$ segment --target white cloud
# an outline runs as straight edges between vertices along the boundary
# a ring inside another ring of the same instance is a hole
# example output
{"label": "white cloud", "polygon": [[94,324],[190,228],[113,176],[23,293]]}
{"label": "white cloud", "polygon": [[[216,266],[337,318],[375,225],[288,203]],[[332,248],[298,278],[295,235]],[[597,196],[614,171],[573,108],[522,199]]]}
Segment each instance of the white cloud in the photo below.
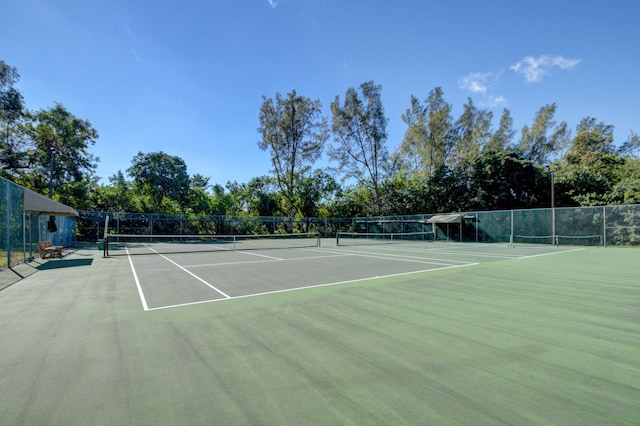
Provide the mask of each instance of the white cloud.
{"label": "white cloud", "polygon": [[277,5],[276,1],[274,0],[267,0],[269,4],[272,8],[275,8]]}
{"label": "white cloud", "polygon": [[486,93],[488,89],[488,80],[494,75],[489,72],[487,73],[472,73],[459,79],[459,87],[464,90],[467,90],[474,93]]}
{"label": "white cloud", "polygon": [[505,97],[501,95],[489,95],[486,100],[485,100],[489,107],[493,108],[505,105],[507,104],[507,101]]}
{"label": "white cloud", "polygon": [[501,95],[497,95],[493,93],[493,86],[496,81],[500,79],[501,73],[497,74],[492,72],[480,73],[476,72],[467,75],[460,78],[458,82],[459,88],[475,94],[479,94],[481,98],[478,105],[494,108],[507,103],[506,98]]}
{"label": "white cloud", "polygon": [[517,73],[522,73],[524,76],[527,82],[533,83],[541,81],[545,75],[549,74],[553,68],[558,68],[564,70],[568,70],[574,68],[580,63],[580,59],[570,58],[565,58],[561,56],[542,55],[537,58],[530,56],[525,57],[519,62],[511,66],[510,69]]}

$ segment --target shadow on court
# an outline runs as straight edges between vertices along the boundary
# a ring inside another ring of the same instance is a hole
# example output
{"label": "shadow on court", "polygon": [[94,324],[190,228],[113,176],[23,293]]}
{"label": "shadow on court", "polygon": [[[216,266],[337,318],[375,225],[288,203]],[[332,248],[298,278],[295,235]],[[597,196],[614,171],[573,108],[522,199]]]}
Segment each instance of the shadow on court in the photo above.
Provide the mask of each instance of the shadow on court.
{"label": "shadow on court", "polygon": [[58,260],[51,260],[37,267],[38,270],[47,270],[64,268],[84,266],[89,266],[93,263],[93,259],[62,259]]}

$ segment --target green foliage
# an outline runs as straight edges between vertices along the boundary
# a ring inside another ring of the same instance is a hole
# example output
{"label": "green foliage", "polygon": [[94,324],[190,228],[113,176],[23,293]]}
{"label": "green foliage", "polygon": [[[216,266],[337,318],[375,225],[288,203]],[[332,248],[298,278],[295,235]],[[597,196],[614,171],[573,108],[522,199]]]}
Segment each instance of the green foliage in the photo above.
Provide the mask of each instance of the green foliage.
{"label": "green foliage", "polygon": [[191,177],[189,185],[191,189],[199,189],[203,191],[207,191],[208,188],[209,190],[210,184],[210,178],[204,176],[200,174],[196,174]]}
{"label": "green foliage", "polygon": [[431,177],[436,170],[448,164],[450,154],[455,144],[455,134],[454,121],[452,115],[452,106],[445,101],[442,89],[438,87],[431,91],[423,106],[416,97],[411,96],[411,107],[401,116],[407,126],[407,130],[398,150],[394,153],[394,157],[400,168],[412,173],[417,173],[425,177]]}
{"label": "green foliage", "polygon": [[55,193],[57,198],[63,202],[77,198],[77,194],[67,193],[65,189],[74,187],[66,184],[72,182],[79,183],[85,180],[90,180],[97,166],[98,159],[91,154],[90,147],[95,144],[98,134],[89,121],[77,118],[58,102],[54,107],[34,113],[29,115],[30,120],[27,124],[27,133],[33,142],[33,147],[27,151],[26,156],[29,168],[21,178],[25,183],[31,183],[30,187],[41,193],[46,193],[44,182],[49,182],[49,192]]}
{"label": "green foliage", "polygon": [[[334,200],[340,188],[333,176],[321,170],[316,170],[313,174],[303,179],[299,187],[297,188],[298,210],[303,217],[323,217],[321,206],[327,204]],[[324,214],[328,213],[325,210]]]}
{"label": "green foliage", "polygon": [[23,99],[21,93],[11,87],[5,90],[0,90],[0,147],[2,148],[0,152],[0,162],[5,176],[8,177],[17,175],[21,168],[25,167],[24,149],[25,145],[24,124],[25,115]]}
{"label": "green foliage", "polygon": [[338,193],[335,199],[329,202],[328,209],[328,217],[345,217],[343,218],[372,216],[370,205],[372,198],[371,187],[363,185],[354,185],[343,190]]}
{"label": "green foliage", "polygon": [[465,209],[472,210],[489,210],[530,208],[536,206],[541,195],[538,183],[541,172],[537,171],[532,162],[523,158],[514,151],[487,152],[476,159],[470,172],[470,190],[468,194],[472,195]]}
{"label": "green foliage", "polygon": [[541,107],[536,114],[532,127],[525,126],[522,130],[518,150],[524,158],[536,164],[543,165],[548,163],[566,145],[569,134],[565,121],[557,124],[554,117],[557,108],[555,103]]}
{"label": "green foliage", "polygon": [[464,105],[464,110],[461,116],[455,123],[454,127],[456,143],[451,156],[450,167],[463,171],[478,157],[482,147],[486,145],[491,137],[490,129],[492,117],[492,113],[487,110],[480,110],[475,107],[472,99],[468,99],[468,103]]}
{"label": "green foliage", "polygon": [[33,112],[26,111],[22,94],[13,86],[20,79],[17,70],[0,59],[0,163],[2,167],[2,175],[35,191],[53,196],[58,200],[80,208],[90,206],[91,192],[95,184],[94,174],[98,159],[91,154],[90,147],[95,144],[98,134],[89,121],[77,118],[61,104],[57,103],[51,108]]}
{"label": "green foliage", "polygon": [[187,201],[190,182],[186,164],[180,157],[172,156],[160,151],[161,152],[144,154],[140,151],[132,161],[132,165],[127,171],[133,179],[133,184],[140,192],[148,194],[153,208],[157,211],[165,211],[160,208],[164,205],[180,212],[180,208],[174,207],[174,203],[182,204]]}
{"label": "green foliage", "polygon": [[[493,113],[478,108],[469,98],[457,120],[440,87],[434,88],[423,102],[413,95],[402,119],[407,127],[403,139],[391,156],[387,149],[387,120],[381,98],[381,86],[369,81],[346,91],[343,103],[338,95],[331,104],[332,126],[322,114],[321,101],[299,96],[294,89],[285,96],[264,97],[259,116],[261,138],[257,147],[270,152],[274,175],[254,178],[247,183],[227,182],[225,188],[202,175],[189,176],[183,159],[163,153],[138,153],[127,172],[133,180],[129,182],[121,171],[101,185],[95,175],[98,160],[89,152],[99,136],[89,121],[77,118],[61,104],[36,112],[27,111],[22,94],[13,86],[20,80],[17,70],[0,59],[0,159],[1,175],[46,195],[49,184],[56,199],[81,209],[147,213],[178,213],[193,217],[216,215],[246,218],[246,229],[275,230],[276,225],[249,223],[258,216],[317,217],[353,217],[475,210],[500,210],[550,206],[551,173],[543,167],[551,164],[555,178],[556,207],[640,203],[640,160],[635,156],[640,150],[640,137],[632,131],[625,143],[615,143],[613,127],[588,116],[578,124],[572,140],[566,123],[555,121],[556,103],[539,108],[530,127],[525,125],[516,144],[510,110],[504,109],[496,130],[492,128]],[[336,167],[312,171],[324,150],[331,129],[335,144],[327,150]],[[336,182],[337,176],[350,180],[345,190]],[[279,226],[282,232],[293,228],[291,224]]]}
{"label": "green foliage", "polygon": [[345,179],[356,178],[360,184],[367,185],[371,188],[373,198],[372,202],[374,211],[380,211],[380,186],[384,176],[385,169],[388,165],[389,156],[386,144],[388,136],[386,128],[387,123],[381,97],[381,86],[375,85],[373,81],[368,81],[360,85],[359,93],[355,88],[349,88],[345,95],[344,102],[341,106],[340,97],[336,96],[335,101],[331,104],[332,118],[332,131],[337,145],[331,146],[329,150],[329,157],[337,162],[339,171]]}
{"label": "green foliage", "polygon": [[619,172],[620,179],[613,187],[606,198],[607,202],[611,204],[636,204],[640,203],[640,158],[633,157],[631,158],[626,158],[624,164],[620,167]]}
{"label": "green foliage", "polygon": [[110,185],[99,186],[95,188],[96,194],[94,202],[94,210],[113,212],[138,212],[143,211],[132,191],[131,184],[125,180],[125,177],[121,170],[117,174],[109,178]]}
{"label": "green foliage", "polygon": [[294,90],[284,97],[278,92],[274,99],[264,97],[259,116],[260,126],[258,130],[262,137],[258,144],[260,149],[270,151],[277,184],[281,191],[285,205],[286,214],[293,217],[297,214],[296,203],[296,189],[314,164],[320,157],[328,136],[328,126],[326,118],[322,116],[320,101],[300,96]]}
{"label": "green foliage", "polygon": [[559,169],[556,173],[556,192],[557,205],[562,206],[593,206],[606,204],[606,196],[612,188],[612,183],[602,172],[596,169],[579,165],[568,165]]}
{"label": "green foliage", "polygon": [[418,175],[411,175],[404,172],[400,172],[384,182],[382,191],[383,195],[382,210],[384,215],[404,215],[422,211],[433,211],[432,195],[429,191],[430,187],[427,181]]}
{"label": "green foliage", "polygon": [[12,86],[18,81],[19,77],[16,69],[7,65],[4,61],[0,60],[0,164],[2,167],[1,176],[15,179],[21,168],[25,167],[25,148],[26,144],[24,132],[25,108],[22,94]]}
{"label": "green foliage", "polygon": [[617,155],[613,142],[613,128],[606,128],[602,123],[596,128],[582,128],[572,142],[572,147],[566,156],[566,160],[569,166],[578,166],[595,171],[607,179],[612,183],[617,180],[618,171],[624,162],[623,158]]}
{"label": "green foliage", "polygon": [[510,149],[515,133],[513,129],[513,121],[509,110],[505,108],[501,117],[498,130],[492,134],[488,142],[483,148],[483,152],[498,152],[503,150]]}

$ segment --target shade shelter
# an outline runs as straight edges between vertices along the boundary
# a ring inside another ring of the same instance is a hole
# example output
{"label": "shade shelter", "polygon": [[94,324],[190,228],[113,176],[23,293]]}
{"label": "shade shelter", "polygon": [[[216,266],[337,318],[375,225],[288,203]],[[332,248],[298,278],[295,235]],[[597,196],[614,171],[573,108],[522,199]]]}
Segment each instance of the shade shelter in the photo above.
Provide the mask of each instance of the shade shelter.
{"label": "shade shelter", "polygon": [[434,233],[437,240],[438,236],[437,231],[439,230],[438,225],[446,225],[446,232],[442,230],[445,234],[445,239],[451,240],[451,225],[458,224],[459,230],[459,240],[462,241],[462,227],[463,215],[456,213],[451,213],[449,214],[441,214],[435,215],[428,219],[426,223],[431,223],[433,228]]}
{"label": "shade shelter", "polygon": [[[24,188],[23,209],[23,215],[29,214],[39,216],[50,216],[47,223],[40,219],[36,222],[41,226],[37,226],[37,234],[38,241],[49,240],[54,241],[56,245],[69,245],[68,237],[67,233],[68,229],[60,233],[58,232],[58,227],[68,222],[61,219],[56,223],[56,217],[79,217],[78,211],[71,207],[48,198],[31,190]],[[26,217],[24,217],[23,222],[26,228]]]}
{"label": "shade shelter", "polygon": [[24,205],[23,207],[25,212],[31,213],[43,216],[67,216],[78,217],[79,213],[73,208],[46,197],[31,190],[24,188]]}
{"label": "shade shelter", "polygon": [[[13,267],[32,258],[33,249],[40,240],[52,240],[52,244],[70,247],[75,244],[76,224],[76,219],[79,215],[78,211],[64,204],[57,202],[8,180],[0,176],[0,270]],[[54,226],[59,229],[54,234],[50,231]],[[47,217],[52,226],[48,226]],[[59,218],[57,224],[55,218]]]}

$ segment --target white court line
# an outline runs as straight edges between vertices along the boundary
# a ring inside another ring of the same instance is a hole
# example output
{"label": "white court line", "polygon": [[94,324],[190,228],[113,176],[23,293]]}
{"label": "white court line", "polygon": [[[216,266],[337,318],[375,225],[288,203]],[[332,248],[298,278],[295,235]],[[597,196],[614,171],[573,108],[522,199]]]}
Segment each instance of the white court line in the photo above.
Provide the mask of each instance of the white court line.
{"label": "white court line", "polygon": [[126,250],[130,265],[138,291],[139,295],[143,308],[144,312],[149,310],[146,300],[144,296],[138,276],[128,249],[125,244],[125,250]]}
{"label": "white court line", "polygon": [[220,266],[237,265],[264,263],[279,262],[298,261],[312,259],[337,258],[335,257],[346,257],[357,256],[354,254],[337,254],[335,255],[313,256],[300,257],[296,258],[290,258],[282,259],[274,258],[274,260],[262,260],[240,261],[233,262],[213,263],[204,264],[184,265],[185,268],[210,267]]}
{"label": "white court line", "polygon": [[[427,263],[444,265],[442,267],[387,275],[370,277],[344,281],[328,283],[250,294],[238,296],[230,296],[219,290],[175,262],[158,253],[162,257],[189,274],[207,285],[224,296],[224,299],[214,299],[149,308],[148,307],[145,299],[134,267],[129,256],[131,266],[143,306],[145,311],[152,311],[191,306],[202,304],[254,297],[295,291],[316,288],[388,278],[456,268],[479,265],[479,263],[458,261],[453,260],[449,262],[455,262],[460,264],[454,265],[443,263],[413,261],[419,263]],[[389,260],[411,261],[410,257],[390,254],[388,257],[372,255],[366,252],[350,251],[346,252],[340,252],[335,250],[327,249],[320,250],[316,249],[304,249],[311,251],[333,252],[338,254],[329,256],[319,256],[276,260],[280,258],[273,258],[273,260],[250,261],[242,262],[230,262],[222,264],[196,265],[192,265],[187,267],[210,266],[229,264],[260,263],[268,262],[300,260],[331,257],[339,257],[356,256],[378,258]],[[584,250],[584,248],[575,249],[518,257],[517,260]],[[431,259],[419,257],[413,257],[419,260],[442,260],[440,259]]]}
{"label": "white court line", "polygon": [[437,268],[408,272],[379,276],[370,277],[344,281],[329,283],[305,286],[287,289],[277,290],[265,292],[248,294],[239,296],[234,296],[224,299],[215,299],[179,304],[150,308],[149,311],[161,310],[181,307],[192,306],[201,304],[218,302],[239,299],[283,293],[309,289],[340,285],[387,278],[410,275],[434,271],[479,265],[479,263],[471,263],[463,265],[454,265]]}
{"label": "white court line", "polygon": [[[493,258],[516,259],[520,257],[517,255],[508,254],[488,253],[481,253],[469,251],[466,252],[462,251],[458,251],[445,248],[446,249],[430,249],[425,251],[447,254],[465,256],[469,256],[486,257]],[[410,250],[396,249],[396,251],[416,251],[414,250]]]}
{"label": "white court line", "polygon": [[[457,260],[438,259],[416,256],[411,256],[391,254],[387,254],[386,256],[373,254],[370,252],[354,251],[350,250],[346,252],[355,256],[364,257],[377,258],[379,259],[419,263],[441,265],[448,266],[454,263],[462,264],[462,266],[469,264],[475,264],[477,263]],[[336,253],[340,253],[341,251],[334,249],[325,249],[325,250]]]}
{"label": "white court line", "polygon": [[274,260],[278,260],[279,261],[284,260],[284,259],[272,256],[265,255],[257,253],[255,253],[244,251],[236,250],[236,252],[252,256],[262,257]]}
{"label": "white court line", "polygon": [[[388,251],[415,252],[430,252],[466,256],[471,256],[495,258],[514,259],[519,258],[519,255],[491,253],[483,253],[468,251],[458,251],[449,247],[430,248],[426,249],[418,245],[412,245],[409,247],[417,247],[413,249],[409,248],[398,248],[381,247],[378,249],[376,248],[380,246],[372,246],[371,250]],[[407,244],[402,244],[403,247],[410,246]],[[465,249],[472,248],[467,246]],[[419,250],[416,248],[418,247],[422,248]],[[478,245],[477,247],[482,247]]]}
{"label": "white court line", "polygon": [[186,269],[182,266],[153,249],[150,249],[161,257],[174,265],[194,278],[206,285],[226,298],[230,298],[230,296],[225,293],[198,276]]}
{"label": "white court line", "polygon": [[579,248],[575,249],[572,249],[554,252],[545,253],[520,257],[518,260],[544,256],[561,254],[585,250],[585,248]]}

